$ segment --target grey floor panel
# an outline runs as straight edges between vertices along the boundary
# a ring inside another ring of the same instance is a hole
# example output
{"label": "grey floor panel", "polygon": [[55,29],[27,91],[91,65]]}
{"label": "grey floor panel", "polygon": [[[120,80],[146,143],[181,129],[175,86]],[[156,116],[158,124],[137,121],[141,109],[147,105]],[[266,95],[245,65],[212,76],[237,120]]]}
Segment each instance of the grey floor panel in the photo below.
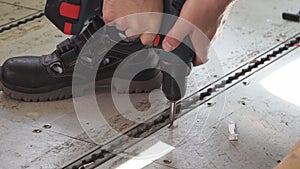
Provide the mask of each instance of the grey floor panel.
{"label": "grey floor panel", "polygon": [[22,7],[12,5],[4,3],[1,3],[1,0],[0,3],[0,26],[5,25],[9,23],[22,18],[26,16],[28,16],[36,12],[36,10],[29,9]]}
{"label": "grey floor panel", "polygon": [[4,169],[19,168],[47,168],[57,168],[65,163],[70,160],[74,159],[82,153],[87,151],[96,145],[80,141],[58,134],[44,130],[40,133],[35,133],[31,132],[36,128],[27,125],[6,119],[1,118],[1,134],[0,144],[1,150],[0,157],[2,162],[0,167]]}
{"label": "grey floor panel", "polygon": [[22,7],[34,10],[39,10],[39,11],[44,9],[46,2],[46,0],[0,0],[0,3],[3,3],[10,4],[10,5]]}
{"label": "grey floor panel", "polygon": [[[296,141],[300,134],[294,129],[299,126],[297,113],[293,114],[286,114],[285,110],[298,112],[298,107],[290,106],[279,99],[275,99],[264,90],[257,87],[256,79],[250,80],[250,84],[245,91],[243,85],[238,86],[228,92],[224,114],[217,115],[217,119],[212,117],[207,120],[207,115],[212,112],[216,114],[220,112],[208,109],[204,105],[176,122],[177,128],[173,131],[165,129],[158,133],[162,141],[172,144],[180,142],[180,146],[169,154],[145,168],[260,168],[264,169],[271,168],[276,165],[276,161],[282,158]],[[12,100],[0,94],[0,144],[2,148],[0,152],[0,168],[56,168],[78,157],[96,145],[87,135],[80,124],[74,109],[72,100],[44,103],[26,103]],[[300,24],[281,20],[281,13],[285,11],[298,12],[297,0],[283,1],[278,0],[262,2],[258,0],[252,1],[240,0],[235,5],[219,37],[213,44],[213,48],[225,73],[246,62],[252,57],[300,31]],[[29,55],[39,55],[51,53],[57,44],[67,37],[54,27],[45,17],[34,21],[0,34],[0,64],[10,57]],[[117,112],[108,98],[111,90],[101,90],[97,95],[97,100],[103,107],[105,117],[110,126],[100,125],[100,127],[87,132],[102,143],[116,134],[109,131],[111,126],[118,131],[123,131],[135,124],[126,120]],[[0,25],[6,24],[42,9],[46,0],[40,1],[33,0],[17,1],[0,0]],[[189,78],[188,89],[187,93],[191,93],[223,75],[219,70],[213,70],[216,60],[210,59],[208,64],[195,68]],[[153,113],[168,106],[166,101],[159,92],[155,92],[149,97],[153,100],[152,110],[140,115],[126,105],[122,105],[128,117],[141,121]],[[231,119],[237,122],[240,138],[238,142],[232,144],[228,140],[227,123]],[[132,101],[139,110],[147,109],[147,95],[132,95]],[[42,133],[36,134],[31,132],[35,129],[42,129]],[[263,97],[254,94],[257,90],[264,93]],[[206,119],[210,125],[203,129],[203,123]],[[51,125],[52,129],[44,129],[43,125]],[[188,129],[190,137],[183,138]],[[245,106],[240,104],[241,100],[247,102]],[[279,104],[287,105],[287,108],[282,108]],[[222,122],[217,121],[223,116]],[[8,164],[4,161],[13,161]],[[97,123],[97,118],[92,121]],[[169,164],[163,161],[168,160]],[[194,123],[190,123],[191,118]]]}
{"label": "grey floor panel", "polygon": [[[246,81],[250,82],[247,86],[241,83],[228,90],[225,94],[227,99],[222,102],[225,103],[224,109],[209,110],[206,105],[201,106],[176,121],[174,130],[165,128],[139,143],[126,151],[127,154],[139,154],[156,142],[161,141],[175,147],[175,149],[155,162],[161,165],[159,168],[166,166],[177,168],[202,168],[206,169],[210,168],[261,169],[273,168],[290,150],[299,139],[300,135],[299,128],[299,113],[300,109],[299,105],[292,104],[275,95],[262,85],[262,81],[267,78],[275,72],[295,61],[300,59],[300,50],[297,50],[261,71],[255,74]],[[229,141],[228,123],[233,120],[237,125],[239,137],[238,141]],[[111,164],[112,168],[124,163],[120,159]],[[222,104],[221,98],[212,108]],[[298,69],[293,72],[289,72],[291,76],[295,76]],[[298,82],[296,78],[286,84]],[[281,90],[290,86],[288,85],[277,90]],[[296,93],[300,89],[295,89]]]}

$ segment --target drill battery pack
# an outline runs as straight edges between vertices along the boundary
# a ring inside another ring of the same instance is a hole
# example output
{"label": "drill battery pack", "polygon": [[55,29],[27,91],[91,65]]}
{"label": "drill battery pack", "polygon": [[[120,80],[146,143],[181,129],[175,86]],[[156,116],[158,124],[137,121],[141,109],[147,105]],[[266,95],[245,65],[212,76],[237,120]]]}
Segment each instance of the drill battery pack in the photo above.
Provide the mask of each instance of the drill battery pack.
{"label": "drill battery pack", "polygon": [[57,27],[66,34],[73,35],[79,34],[88,23],[90,19],[94,16],[99,15],[101,15],[102,11],[102,0],[47,0],[45,8],[45,14],[48,19]]}

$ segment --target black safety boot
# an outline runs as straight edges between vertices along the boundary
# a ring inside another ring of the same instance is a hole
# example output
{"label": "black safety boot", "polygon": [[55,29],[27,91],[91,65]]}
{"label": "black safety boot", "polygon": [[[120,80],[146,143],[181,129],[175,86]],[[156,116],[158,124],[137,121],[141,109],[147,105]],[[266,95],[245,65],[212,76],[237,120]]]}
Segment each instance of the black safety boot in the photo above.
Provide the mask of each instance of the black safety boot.
{"label": "black safety boot", "polygon": [[[89,69],[89,61],[91,66],[97,62],[97,60],[92,60],[98,57],[88,55],[84,56],[81,61],[77,61],[78,56],[85,43],[92,37],[94,33],[104,25],[103,21],[99,18],[95,17],[86,29],[80,34],[72,37],[59,44],[54,52],[48,55],[40,56],[24,56],[11,58],[5,61],[1,68],[1,88],[6,95],[12,98],[25,101],[50,101],[64,99],[72,97],[72,80],[75,64],[79,62],[82,63],[86,62],[86,68]],[[160,71],[153,69],[144,70],[138,74],[131,80],[129,89],[122,86],[122,81],[129,80],[124,76],[118,77],[114,84],[111,84],[111,80],[116,69],[123,60],[129,55],[139,50],[147,48],[138,40],[126,41],[120,41],[111,49],[109,51],[97,66],[96,82],[96,86],[103,86],[112,85],[119,93],[126,92],[132,93],[147,92],[160,87],[161,83],[161,75]],[[146,63],[152,67],[158,67],[159,63],[158,57],[140,56],[138,65]],[[135,66],[133,65],[125,65],[124,73]],[[103,43],[109,43],[114,39],[109,39],[110,37]]]}

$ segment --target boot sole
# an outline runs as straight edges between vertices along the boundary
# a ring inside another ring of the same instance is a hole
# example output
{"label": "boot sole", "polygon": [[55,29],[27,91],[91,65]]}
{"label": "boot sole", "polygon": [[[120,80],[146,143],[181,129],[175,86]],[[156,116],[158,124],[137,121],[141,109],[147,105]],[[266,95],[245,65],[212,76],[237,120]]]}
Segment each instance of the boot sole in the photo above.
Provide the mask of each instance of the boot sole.
{"label": "boot sole", "polygon": [[[27,102],[33,102],[54,101],[68,99],[72,97],[72,86],[70,86],[44,93],[39,93],[35,94],[19,92],[6,87],[0,81],[0,90],[2,90],[5,95],[11,98]],[[131,81],[129,90],[127,86],[121,84],[128,84],[128,80],[122,79],[115,79],[113,84],[112,82],[112,85],[113,89],[118,93],[146,93],[150,92],[155,89],[159,89],[161,86],[162,79],[162,75],[163,74],[159,73],[153,78],[145,81]],[[106,80],[96,81],[96,87],[107,86],[109,85],[109,79]]]}

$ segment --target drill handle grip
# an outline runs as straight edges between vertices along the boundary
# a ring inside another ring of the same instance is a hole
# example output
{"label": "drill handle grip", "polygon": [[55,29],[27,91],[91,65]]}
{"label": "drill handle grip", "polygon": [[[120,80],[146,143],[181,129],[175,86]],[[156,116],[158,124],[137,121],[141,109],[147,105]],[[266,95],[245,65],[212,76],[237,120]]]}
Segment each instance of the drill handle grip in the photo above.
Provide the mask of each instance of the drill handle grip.
{"label": "drill handle grip", "polygon": [[[170,31],[175,24],[182,8],[186,0],[164,0],[164,13],[168,14],[170,15],[164,15],[160,32],[162,32],[166,34]],[[182,59],[186,64],[189,64],[193,62],[196,55],[191,41],[189,37],[186,37],[180,45],[174,50],[171,52],[174,54],[178,57]],[[162,42],[165,36],[162,36],[160,40],[159,47],[162,48]],[[169,62],[176,61],[174,60],[169,60]],[[173,17],[169,16],[171,15],[175,16]]]}
{"label": "drill handle grip", "polygon": [[[191,70],[191,63],[193,62],[196,55],[190,38],[188,35],[183,41],[176,49],[171,52],[173,54],[180,58],[180,59],[175,58],[171,55],[167,53],[161,54],[164,55],[160,58],[160,62],[161,68],[166,71],[163,71],[162,89],[167,99],[172,102],[175,102],[179,100],[184,96],[186,91],[186,87],[187,77]],[[185,0],[164,0],[164,12],[175,16],[179,16],[181,9],[185,2]],[[164,15],[162,23],[161,32],[168,33],[176,23],[177,19],[176,17],[171,17],[167,15]],[[160,42],[160,45],[162,45],[163,37]],[[182,61],[185,63],[183,65]]]}

